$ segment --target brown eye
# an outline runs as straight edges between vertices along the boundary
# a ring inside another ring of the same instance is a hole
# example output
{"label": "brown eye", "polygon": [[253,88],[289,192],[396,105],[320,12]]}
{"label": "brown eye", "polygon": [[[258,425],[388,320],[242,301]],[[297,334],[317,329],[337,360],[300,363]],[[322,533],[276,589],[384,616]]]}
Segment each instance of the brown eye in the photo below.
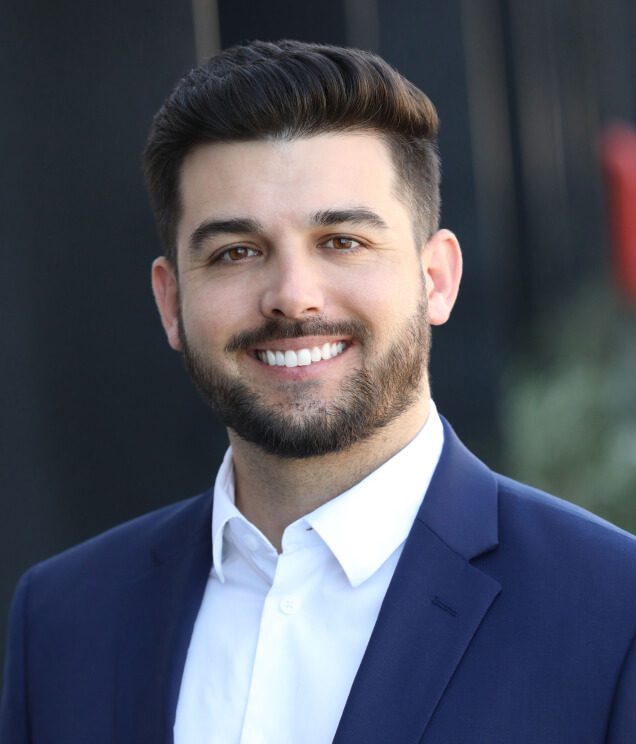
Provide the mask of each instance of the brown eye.
{"label": "brown eye", "polygon": [[326,247],[344,251],[351,251],[360,247],[359,241],[346,236],[337,236],[329,239],[324,245]]}
{"label": "brown eye", "polygon": [[256,255],[256,251],[248,246],[238,245],[227,249],[223,254],[222,259],[227,262],[236,262]]}
{"label": "brown eye", "polygon": [[352,246],[354,241],[348,238],[343,237],[339,237],[334,239],[334,247],[340,249],[350,249]]}

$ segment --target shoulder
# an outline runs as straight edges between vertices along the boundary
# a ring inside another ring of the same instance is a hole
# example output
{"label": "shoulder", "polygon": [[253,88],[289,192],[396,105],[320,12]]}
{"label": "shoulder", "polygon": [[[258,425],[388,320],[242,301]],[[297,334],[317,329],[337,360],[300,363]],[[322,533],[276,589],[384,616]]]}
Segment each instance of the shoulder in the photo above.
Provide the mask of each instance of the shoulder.
{"label": "shoulder", "polygon": [[636,580],[636,537],[622,529],[578,506],[532,487],[495,474],[498,485],[499,549],[513,564],[542,569],[542,574],[558,582],[558,576],[572,588],[586,582],[594,585],[601,595],[607,590],[620,594],[625,585],[633,585]]}
{"label": "shoulder", "polygon": [[469,560],[488,564],[496,575],[510,576],[533,572],[537,575],[560,577],[565,581],[576,573],[579,578],[599,570],[636,579],[636,537],[571,503],[494,472],[464,446],[447,422],[442,418],[444,426],[444,448],[418,517],[453,550]]}
{"label": "shoulder", "polygon": [[604,542],[609,541],[624,547],[628,552],[636,549],[636,536],[577,505],[528,485],[495,473],[498,486],[501,516],[512,515],[525,520],[529,528],[538,527],[549,530],[554,529],[581,536],[588,535]]}
{"label": "shoulder", "polygon": [[23,583],[54,592],[65,586],[72,591],[92,585],[99,586],[103,589],[107,584],[132,581],[148,572],[167,553],[174,552],[195,541],[209,538],[212,493],[208,491],[193,497],[161,508],[128,521],[66,550],[32,567],[23,578]]}

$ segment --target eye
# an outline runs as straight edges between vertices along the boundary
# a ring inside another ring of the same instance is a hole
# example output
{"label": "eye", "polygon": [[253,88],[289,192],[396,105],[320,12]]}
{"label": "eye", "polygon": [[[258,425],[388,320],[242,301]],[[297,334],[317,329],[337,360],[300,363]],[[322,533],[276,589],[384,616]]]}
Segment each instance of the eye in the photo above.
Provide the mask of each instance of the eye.
{"label": "eye", "polygon": [[245,245],[236,245],[222,251],[217,257],[217,260],[224,263],[238,262],[258,255],[258,251],[255,249]]}
{"label": "eye", "polygon": [[322,244],[324,247],[344,251],[352,251],[361,247],[363,245],[357,240],[348,236],[336,236],[329,239]]}

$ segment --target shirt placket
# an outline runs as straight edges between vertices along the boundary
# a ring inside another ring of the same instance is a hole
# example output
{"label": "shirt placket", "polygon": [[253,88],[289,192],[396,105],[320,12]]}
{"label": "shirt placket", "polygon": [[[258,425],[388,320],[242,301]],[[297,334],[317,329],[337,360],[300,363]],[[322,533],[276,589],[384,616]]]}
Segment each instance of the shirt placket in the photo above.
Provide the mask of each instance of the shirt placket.
{"label": "shirt placket", "polygon": [[292,639],[298,636],[299,629],[298,625],[306,622],[303,612],[303,577],[310,568],[312,550],[295,549],[279,555],[271,588],[266,597],[263,607],[249,693],[244,718],[240,744],[283,744],[294,741],[294,721],[292,717],[295,708],[294,701],[297,694],[298,670],[302,665]]}

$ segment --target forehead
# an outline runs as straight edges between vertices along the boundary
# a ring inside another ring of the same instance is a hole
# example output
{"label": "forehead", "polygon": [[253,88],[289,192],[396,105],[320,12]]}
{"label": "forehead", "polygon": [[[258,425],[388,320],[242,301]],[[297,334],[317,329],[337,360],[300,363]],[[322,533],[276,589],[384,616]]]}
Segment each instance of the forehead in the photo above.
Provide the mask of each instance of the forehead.
{"label": "forehead", "polygon": [[179,232],[181,236],[202,220],[212,217],[251,216],[265,224],[283,221],[300,222],[305,215],[321,210],[341,207],[362,206],[384,213],[390,218],[392,212],[406,209],[398,199],[394,169],[389,149],[382,138],[374,133],[352,133],[330,133],[290,140],[263,140],[198,146],[186,156],[181,170],[180,191],[182,210]]}

